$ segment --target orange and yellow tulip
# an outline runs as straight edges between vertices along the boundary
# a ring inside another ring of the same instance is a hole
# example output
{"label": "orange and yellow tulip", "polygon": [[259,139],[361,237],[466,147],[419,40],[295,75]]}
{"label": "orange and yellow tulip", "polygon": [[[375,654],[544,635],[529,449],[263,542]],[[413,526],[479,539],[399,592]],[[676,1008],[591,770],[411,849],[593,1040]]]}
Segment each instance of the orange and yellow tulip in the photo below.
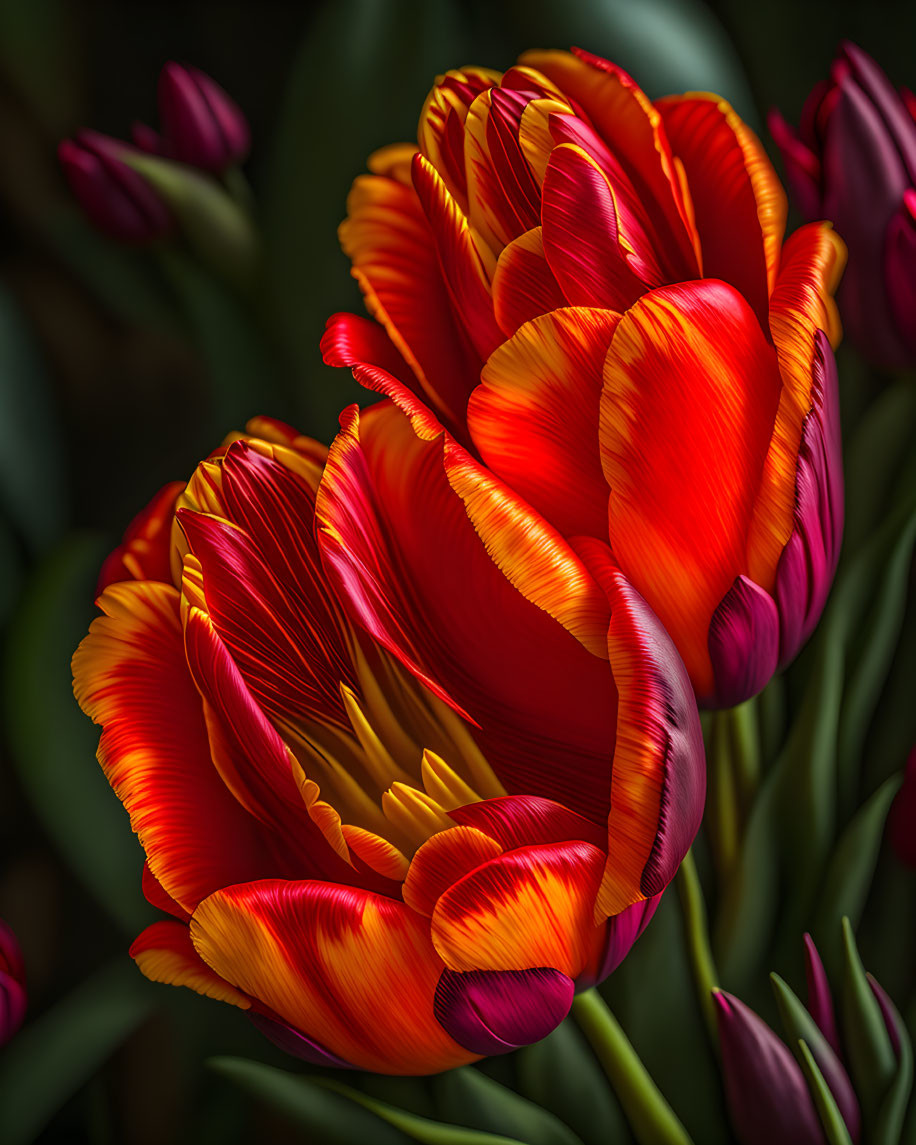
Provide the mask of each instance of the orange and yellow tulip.
{"label": "orange and yellow tulip", "polygon": [[336,316],[326,341],[330,360],[351,365],[369,387],[394,394],[381,369],[394,356],[400,360],[404,386],[458,439],[556,528],[575,551],[597,539],[611,546],[616,564],[668,628],[702,704],[729,707],[760,691],[775,670],[793,658],[818,620],[835,570],[842,526],[842,482],[834,359],[839,325],[832,296],[844,259],[844,247],[827,224],[811,223],[784,240],[785,194],[757,138],[722,98],[700,92],[651,102],[623,70],[586,52],[535,51],[503,74],[475,67],[440,76],[422,111],[417,144],[398,144],[375,153],[352,189],[340,235],[369,310],[389,337],[385,359],[359,361],[347,351],[350,317]]}
{"label": "orange and yellow tulip", "polygon": [[[610,974],[645,925],[697,831],[705,793],[702,740],[690,682],[666,633],[596,540],[577,551],[419,408],[410,416],[386,400],[361,413],[350,408],[330,452],[276,422],[260,418],[199,466],[189,483],[163,489],[104,567],[98,617],[74,658],[75,692],[85,712],[103,728],[98,757],[147,854],[143,891],[167,915],[140,934],[131,951],[143,974],[235,1004],[281,1046],[311,1062],[407,1074],[431,1073],[536,1040],[563,1020],[575,991]],[[370,348],[384,359],[383,332],[365,321]]]}

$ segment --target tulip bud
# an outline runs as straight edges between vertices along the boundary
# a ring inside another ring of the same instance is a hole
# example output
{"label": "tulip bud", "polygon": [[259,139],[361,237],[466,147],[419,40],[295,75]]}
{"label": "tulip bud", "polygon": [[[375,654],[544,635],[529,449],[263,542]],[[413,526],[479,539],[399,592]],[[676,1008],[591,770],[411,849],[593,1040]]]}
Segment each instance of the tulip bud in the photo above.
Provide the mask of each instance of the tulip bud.
{"label": "tulip bud", "polygon": [[21,1025],[26,1010],[25,969],[19,945],[12,931],[7,924],[0,920],[0,1047],[8,1042]]}
{"label": "tulip bud", "polygon": [[741,1145],[824,1145],[824,1135],[803,1074],[788,1048],[760,1018],[737,998],[717,990],[714,994],[722,1054],[722,1064],[727,1102],[732,1126]]}
{"label": "tulip bud", "polygon": [[124,162],[124,157],[133,150],[127,144],[93,131],[80,131],[74,139],[64,141],[59,145],[58,156],[68,185],[87,217],[100,231],[120,242],[138,244],[150,242],[169,233],[173,224],[171,214],[161,199],[143,177]]}
{"label": "tulip bud", "polygon": [[770,117],[770,130],[783,155],[788,181],[799,209],[807,219],[829,218],[848,247],[850,260],[837,298],[846,330],[869,359],[890,367],[916,364],[916,123],[912,110],[912,94],[896,91],[878,65],[855,44],[845,43],[831,71],[831,78],[811,91],[796,133],[775,110]]}
{"label": "tulip bud", "polygon": [[217,173],[242,162],[250,150],[250,132],[246,119],[239,108],[223,89],[199,69],[170,62],[164,66],[160,75],[158,95],[160,117],[166,154],[194,166]]}

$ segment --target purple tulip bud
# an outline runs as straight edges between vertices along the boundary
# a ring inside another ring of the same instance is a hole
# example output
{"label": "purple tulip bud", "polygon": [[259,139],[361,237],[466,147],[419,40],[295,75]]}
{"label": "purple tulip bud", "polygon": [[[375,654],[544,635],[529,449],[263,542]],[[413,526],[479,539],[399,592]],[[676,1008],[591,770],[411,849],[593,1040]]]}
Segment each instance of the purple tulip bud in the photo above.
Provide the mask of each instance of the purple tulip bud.
{"label": "purple tulip bud", "polygon": [[181,161],[212,172],[219,172],[244,160],[250,150],[250,134],[247,122],[240,109],[224,90],[200,70],[170,62],[161,71],[158,94],[160,117],[165,144],[169,154]]}
{"label": "purple tulip bud", "polygon": [[22,1023],[26,1009],[25,970],[19,945],[10,927],[0,919],[0,1046],[7,1044]]}
{"label": "purple tulip bud", "polygon": [[829,1044],[837,1055],[841,1055],[840,1043],[830,987],[822,961],[810,934],[804,933],[804,952],[807,989],[807,1009]]}
{"label": "purple tulip bud", "polygon": [[718,990],[714,994],[722,1056],[722,1068],[729,1114],[735,1134],[742,1145],[824,1145],[825,1137],[802,1071],[787,1047],[763,1021],[737,998]]}
{"label": "purple tulip bud", "polygon": [[129,145],[99,133],[87,130],[79,132],[75,139],[62,141],[58,150],[58,157],[70,188],[87,217],[100,231],[121,242],[132,244],[146,243],[167,234],[172,228],[172,218],[164,203],[141,176],[124,162],[122,156],[131,150]]}
{"label": "purple tulip bud", "polygon": [[162,156],[168,156],[168,151],[161,135],[152,128],[141,122],[135,122],[131,129],[131,137],[135,146],[145,153]]}
{"label": "purple tulip bud", "polygon": [[907,1035],[902,1026],[902,1020],[892,1000],[880,984],[870,973],[866,976],[872,991],[877,1001],[890,1039],[891,1045],[895,1055],[900,1058],[903,1041]]}
{"label": "purple tulip bud", "polygon": [[913,301],[916,296],[916,233],[913,196],[916,188],[916,124],[911,93],[895,90],[876,62],[854,44],[844,43],[832,67],[830,79],[816,86],[805,105],[797,133],[776,111],[769,116],[770,131],[783,156],[790,190],[806,219],[829,218],[848,246],[849,260],[837,299],[845,328],[862,351],[874,362],[887,366],[907,366],[916,363],[916,324]]}

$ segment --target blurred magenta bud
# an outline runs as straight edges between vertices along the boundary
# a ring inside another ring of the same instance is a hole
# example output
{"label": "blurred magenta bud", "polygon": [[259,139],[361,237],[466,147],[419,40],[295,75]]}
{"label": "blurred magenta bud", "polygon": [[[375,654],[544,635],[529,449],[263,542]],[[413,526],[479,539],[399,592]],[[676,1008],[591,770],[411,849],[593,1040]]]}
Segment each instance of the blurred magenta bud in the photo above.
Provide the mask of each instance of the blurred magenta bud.
{"label": "blurred magenta bud", "polygon": [[6,1044],[14,1035],[22,1023],[26,1010],[25,969],[20,948],[13,931],[6,923],[0,920],[0,1046]]}
{"label": "blurred magenta bud", "polygon": [[916,870],[916,746],[910,752],[905,769],[903,782],[893,802],[888,821],[888,835],[892,848],[900,862],[906,866]]}
{"label": "blurred magenta bud", "polygon": [[[162,134],[163,154],[211,172],[220,172],[245,160],[250,148],[250,133],[247,121],[240,109],[224,90],[199,69],[170,62],[163,67],[159,80],[158,99]],[[135,137],[144,150],[153,150],[155,132],[142,127],[142,143]]]}
{"label": "blurred magenta bud", "polygon": [[863,353],[875,363],[893,368],[916,365],[916,142],[915,100],[905,88],[898,92],[872,58],[855,44],[842,43],[829,79],[816,85],[807,100],[796,132],[775,109],[770,113],[769,128],[784,158],[788,182],[799,209],[807,219],[830,219],[848,246],[848,266],[837,297],[845,329]]}
{"label": "blurred magenta bud", "polygon": [[824,966],[816,946],[810,934],[804,933],[804,953],[807,994],[807,1010],[831,1047],[838,1056],[842,1053],[831,990]]}
{"label": "blurred magenta bud", "polygon": [[714,995],[722,1057],[722,1069],[730,1118],[738,1141],[743,1145],[824,1145],[825,1137],[802,1071],[787,1047],[765,1022],[736,997],[718,990]]}
{"label": "blurred magenta bud", "polygon": [[58,147],[58,157],[69,187],[86,215],[99,230],[120,242],[137,244],[149,242],[166,234],[172,229],[172,217],[167,207],[142,176],[124,162],[122,156],[130,150],[129,145],[97,132],[83,130],[73,139],[63,141]]}

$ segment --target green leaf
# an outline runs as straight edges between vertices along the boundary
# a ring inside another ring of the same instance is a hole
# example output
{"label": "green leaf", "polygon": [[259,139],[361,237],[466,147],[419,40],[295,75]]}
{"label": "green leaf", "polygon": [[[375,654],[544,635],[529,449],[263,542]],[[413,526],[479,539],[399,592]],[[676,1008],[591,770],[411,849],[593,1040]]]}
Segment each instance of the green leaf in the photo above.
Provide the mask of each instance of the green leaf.
{"label": "green leaf", "polygon": [[572,1020],[567,1020],[543,1040],[520,1050],[516,1055],[519,1090],[524,1096],[549,1110],[572,1128],[587,1145],[605,1145],[609,1140],[616,1145],[628,1145],[633,1139],[620,1106],[582,1035]]}
{"label": "green leaf", "polygon": [[280,1111],[314,1135],[314,1145],[349,1145],[358,1140],[380,1145],[402,1145],[411,1139],[430,1145],[519,1145],[517,1139],[494,1135],[443,1123],[409,1113],[330,1078],[300,1076],[256,1062],[238,1058],[215,1058],[208,1063],[212,1068],[273,1108]]}
{"label": "green leaf", "polygon": [[[323,367],[316,349],[327,318],[336,309],[364,310],[335,233],[334,222],[344,217],[351,180],[366,169],[367,155],[384,144],[416,138],[417,123],[424,99],[437,74],[477,56],[476,48],[466,31],[464,15],[455,0],[385,0],[339,0],[321,6],[304,31],[303,41],[289,79],[275,138],[262,202],[270,313],[295,371],[303,397],[302,425],[320,438],[336,432],[336,418],[341,407],[362,393],[345,372]],[[334,99],[321,98],[331,91]]]}
{"label": "green leaf", "polygon": [[103,1065],[114,1050],[133,1032],[153,1008],[151,989],[132,964],[123,958],[89,979],[38,1019],[26,1025],[0,1055],[0,1140],[6,1145],[28,1145],[63,1104]]}
{"label": "green leaf", "polygon": [[870,405],[856,428],[846,452],[845,463],[846,474],[844,544],[847,552],[857,552],[873,529],[875,521],[884,519],[894,477],[911,447],[916,427],[916,388],[910,379],[904,379],[881,393]]}
{"label": "green leaf", "polygon": [[846,1125],[827,1084],[807,1043],[803,1040],[798,1040],[796,1057],[798,1057],[829,1145],[853,1145]]}
{"label": "green leaf", "polygon": [[62,527],[65,503],[61,444],[45,368],[24,315],[10,292],[0,286],[0,484],[0,505],[33,549],[44,549],[57,538]]}
{"label": "green leaf", "polygon": [[705,900],[693,853],[688,851],[679,869],[676,880],[684,926],[685,944],[700,1005],[703,1011],[711,1044],[718,1048],[718,1034],[713,992],[718,986],[718,973],[711,953]]}
{"label": "green leaf", "polygon": [[862,1108],[866,1136],[870,1136],[878,1122],[881,1105],[897,1073],[897,1060],[880,1007],[870,986],[860,958],[849,919],[842,921],[844,959],[840,1006],[845,1047],[852,1077]]}
{"label": "green leaf", "polygon": [[916,503],[911,502],[910,507],[893,514],[888,524],[862,553],[848,573],[859,584],[868,586],[871,606],[858,624],[849,659],[850,669],[845,691],[840,723],[838,767],[843,789],[850,802],[858,779],[866,735],[899,639],[905,613],[913,546],[916,541]]}
{"label": "green leaf", "polygon": [[567,1125],[539,1105],[522,1097],[472,1067],[465,1067],[442,1074],[433,1080],[437,1114],[441,1118],[467,1127],[518,1139],[529,1145],[582,1145],[582,1141]]}
{"label": "green leaf", "polygon": [[642,0],[638,5],[625,0],[566,0],[561,5],[549,0],[508,0],[505,9],[519,48],[532,47],[566,48],[575,44],[612,60],[630,72],[651,98],[690,90],[714,91],[730,100],[738,112],[753,125],[756,121],[755,105],[739,59],[723,27],[705,4],[692,0]]}
{"label": "green leaf", "polygon": [[906,1116],[908,1103],[913,1083],[914,1066],[912,1045],[905,1023],[891,1000],[887,998],[900,1040],[900,1050],[895,1077],[877,1112],[872,1139],[874,1145],[899,1145]]}
{"label": "green leaf", "polygon": [[830,938],[834,934],[841,918],[846,915],[854,925],[858,925],[872,881],[884,832],[884,826],[893,798],[901,783],[900,776],[894,776],[883,784],[862,807],[843,832],[828,866],[825,880],[819,896],[813,931],[818,941],[823,942],[826,952],[831,950]]}
{"label": "green leaf", "polygon": [[80,711],[72,695],[70,659],[92,620],[95,582],[106,547],[96,536],[79,534],[62,543],[38,569],[24,597],[9,635],[5,663],[6,719],[14,764],[24,789],[40,821],[68,863],[103,906],[132,936],[151,918],[140,891],[142,854],[125,814],[95,759],[99,731]]}
{"label": "green leaf", "polygon": [[837,1061],[835,1052],[806,1008],[787,984],[779,975],[774,973],[769,976],[782,1023],[788,1037],[789,1045],[795,1047],[795,1056],[804,1069],[802,1046],[809,1050],[816,1062]]}

